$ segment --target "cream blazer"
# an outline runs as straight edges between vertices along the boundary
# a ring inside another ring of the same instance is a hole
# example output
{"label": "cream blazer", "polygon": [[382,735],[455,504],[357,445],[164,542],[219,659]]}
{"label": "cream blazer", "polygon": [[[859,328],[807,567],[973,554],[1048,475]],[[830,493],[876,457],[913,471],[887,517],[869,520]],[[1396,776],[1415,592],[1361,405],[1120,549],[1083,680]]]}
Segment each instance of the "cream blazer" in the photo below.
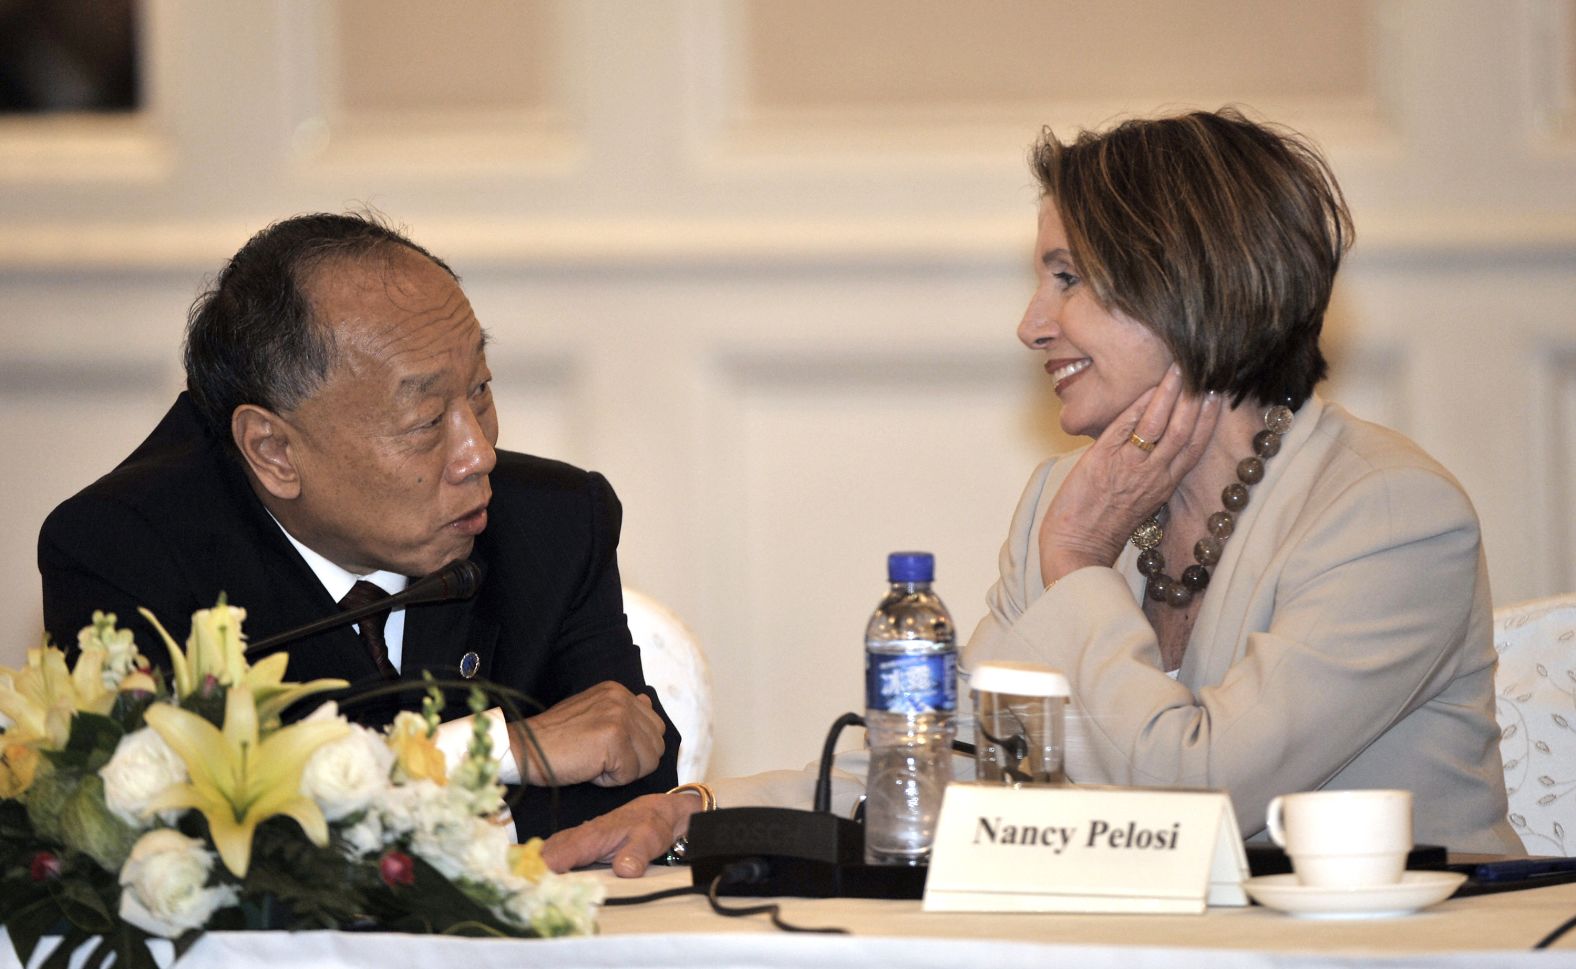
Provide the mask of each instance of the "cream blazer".
{"label": "cream blazer", "polygon": [[1018,506],[1000,560],[1000,578],[988,595],[989,612],[964,648],[965,668],[990,659],[1034,660],[1064,671],[1072,688],[1068,735],[1068,774],[1076,782],[1228,789],[1244,836],[1262,832],[1268,800],[1279,794],[1325,788],[1406,788],[1414,793],[1414,840],[1460,851],[1523,853],[1509,823],[1494,704],[1492,609],[1477,517],[1459,483],[1410,441],[1314,397],[1304,404],[1225,544],[1175,679],[1163,672],[1155,633],[1141,610],[1144,582],[1129,544],[1113,568],[1082,568],[1044,589],[1036,536],[1047,506],[1081,452],[1050,459],[1036,470]]}
{"label": "cream blazer", "polygon": [[[1462,851],[1521,854],[1524,849],[1509,824],[1494,705],[1491,603],[1476,513],[1457,481],[1409,440],[1314,397],[1304,404],[1227,540],[1175,679],[1162,671],[1157,639],[1141,608],[1144,583],[1130,545],[1112,568],[1082,568],[1044,589],[1036,536],[1046,508],[1082,451],[1049,459],[1036,469],[1018,506],[1000,557],[1000,578],[987,595],[989,611],[963,649],[964,670],[989,659],[1045,662],[1068,675],[1073,695],[1068,724],[1068,772],[1074,782],[1228,789],[1244,836],[1262,836],[1267,802],[1278,794],[1323,788],[1407,788],[1414,793],[1414,841]],[[810,805],[814,764],[802,771],[776,771],[713,782],[721,805]],[[862,751],[838,755],[833,809],[845,813],[861,790],[866,759]],[[972,762],[955,757],[957,777],[972,777]]]}

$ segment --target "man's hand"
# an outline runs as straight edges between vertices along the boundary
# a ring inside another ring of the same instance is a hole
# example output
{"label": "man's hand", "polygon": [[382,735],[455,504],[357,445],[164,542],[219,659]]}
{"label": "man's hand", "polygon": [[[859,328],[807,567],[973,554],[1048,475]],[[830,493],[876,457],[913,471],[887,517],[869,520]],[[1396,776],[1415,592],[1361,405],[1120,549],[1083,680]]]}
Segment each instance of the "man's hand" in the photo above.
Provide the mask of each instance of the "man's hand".
{"label": "man's hand", "polygon": [[519,721],[508,724],[511,748],[525,784],[545,787],[549,782],[541,755],[551,767],[554,781],[561,786],[588,781],[599,786],[622,786],[647,775],[657,768],[664,750],[663,737],[666,727],[647,696],[633,694],[617,682],[605,681],[523,721],[535,741],[534,745]]}
{"label": "man's hand", "polygon": [[553,871],[560,872],[598,862],[609,862],[618,877],[637,877],[643,874],[651,860],[665,853],[676,839],[687,832],[690,815],[701,808],[702,800],[693,794],[671,793],[639,797],[606,814],[551,836],[542,847],[542,858]]}

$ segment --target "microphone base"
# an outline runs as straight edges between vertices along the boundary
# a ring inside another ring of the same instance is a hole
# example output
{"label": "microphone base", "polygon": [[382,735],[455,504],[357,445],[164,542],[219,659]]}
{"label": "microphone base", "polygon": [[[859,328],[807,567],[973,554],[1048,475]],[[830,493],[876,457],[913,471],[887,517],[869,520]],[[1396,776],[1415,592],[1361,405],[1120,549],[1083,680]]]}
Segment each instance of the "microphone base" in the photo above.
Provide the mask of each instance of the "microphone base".
{"label": "microphone base", "polygon": [[718,895],[921,899],[928,870],[927,866],[871,865],[864,862],[864,829],[859,823],[827,813],[771,807],[741,807],[694,814],[690,821],[686,859],[691,866],[694,886],[704,891],[736,862],[749,862],[750,879],[726,878],[719,886]]}

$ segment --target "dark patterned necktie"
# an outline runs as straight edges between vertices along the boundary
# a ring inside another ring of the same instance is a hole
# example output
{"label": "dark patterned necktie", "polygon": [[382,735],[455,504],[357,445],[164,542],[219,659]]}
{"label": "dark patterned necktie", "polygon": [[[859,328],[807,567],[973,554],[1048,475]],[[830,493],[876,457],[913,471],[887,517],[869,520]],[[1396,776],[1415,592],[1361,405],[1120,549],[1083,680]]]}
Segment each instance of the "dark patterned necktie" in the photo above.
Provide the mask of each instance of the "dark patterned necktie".
{"label": "dark patterned necktie", "polygon": [[[383,627],[391,611],[386,609],[359,619],[360,638],[380,673],[386,678],[396,678],[398,674],[389,661]],[[373,583],[358,580],[350,591],[339,601],[340,608],[345,611],[353,610],[386,598],[389,594]]]}

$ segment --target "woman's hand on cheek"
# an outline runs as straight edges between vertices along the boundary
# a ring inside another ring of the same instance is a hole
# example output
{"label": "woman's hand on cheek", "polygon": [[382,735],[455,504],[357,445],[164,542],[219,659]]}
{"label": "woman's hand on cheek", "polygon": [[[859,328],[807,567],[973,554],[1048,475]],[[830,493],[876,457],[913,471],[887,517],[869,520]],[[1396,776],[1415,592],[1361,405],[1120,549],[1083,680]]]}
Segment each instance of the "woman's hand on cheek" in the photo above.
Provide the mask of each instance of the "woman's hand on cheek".
{"label": "woman's hand on cheek", "polygon": [[[1183,393],[1180,371],[1173,365],[1155,388],[1145,392],[1106,428],[1076,464],[1049,506],[1038,536],[1043,579],[1049,583],[1080,567],[1113,565],[1135,526],[1169,498],[1178,484],[1204,454],[1223,409],[1218,395],[1195,396]],[[1134,434],[1153,446],[1146,451],[1131,440]]]}

